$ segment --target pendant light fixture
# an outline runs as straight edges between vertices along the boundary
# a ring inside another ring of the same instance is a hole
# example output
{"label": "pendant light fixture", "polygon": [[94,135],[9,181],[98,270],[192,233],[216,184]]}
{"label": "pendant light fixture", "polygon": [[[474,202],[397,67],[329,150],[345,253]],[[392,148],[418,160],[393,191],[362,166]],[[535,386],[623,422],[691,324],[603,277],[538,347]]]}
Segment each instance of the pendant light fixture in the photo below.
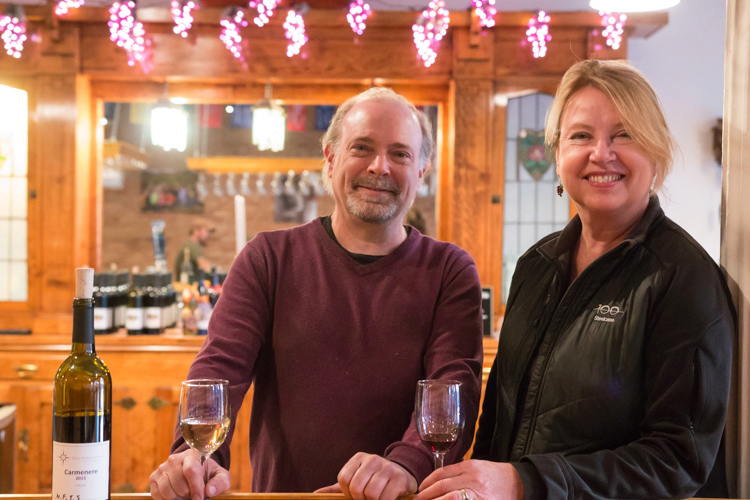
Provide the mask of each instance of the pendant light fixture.
{"label": "pendant light fixture", "polygon": [[185,151],[187,142],[188,116],[186,112],[182,106],[171,103],[167,98],[167,91],[165,82],[165,97],[159,100],[151,113],[151,140],[153,145],[161,147],[166,151],[175,150],[181,152]]}
{"label": "pendant light fixture", "polygon": [[622,13],[641,12],[655,11],[664,10],[675,6],[679,4],[681,0],[590,0],[590,8],[601,11]]}
{"label": "pendant light fixture", "polygon": [[272,100],[272,87],[269,81],[265,88],[265,96],[263,100],[253,107],[252,143],[257,146],[260,151],[269,149],[275,152],[283,150],[285,137],[286,119],[285,111],[282,106]]}

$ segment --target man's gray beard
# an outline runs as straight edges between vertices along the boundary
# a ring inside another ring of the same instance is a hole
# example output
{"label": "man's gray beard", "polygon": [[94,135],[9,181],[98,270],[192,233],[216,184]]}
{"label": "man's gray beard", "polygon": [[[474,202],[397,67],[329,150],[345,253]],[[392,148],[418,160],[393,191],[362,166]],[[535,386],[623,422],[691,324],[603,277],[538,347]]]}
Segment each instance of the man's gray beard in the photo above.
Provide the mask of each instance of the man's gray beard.
{"label": "man's gray beard", "polygon": [[348,212],[366,223],[383,223],[389,221],[395,214],[399,206],[397,199],[385,205],[358,200],[352,195],[347,196],[346,204]]}

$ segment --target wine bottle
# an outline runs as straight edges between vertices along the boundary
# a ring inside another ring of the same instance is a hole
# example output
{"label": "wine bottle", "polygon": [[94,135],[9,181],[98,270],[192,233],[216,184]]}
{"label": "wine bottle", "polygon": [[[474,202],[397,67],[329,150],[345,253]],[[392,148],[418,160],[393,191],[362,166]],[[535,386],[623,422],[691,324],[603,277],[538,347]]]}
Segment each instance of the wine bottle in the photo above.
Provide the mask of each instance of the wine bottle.
{"label": "wine bottle", "polygon": [[139,274],[133,274],[133,285],[128,293],[128,297],[126,315],[126,327],[129,335],[139,335],[143,333],[145,312],[143,301],[143,293],[142,289],[145,279],[145,275]]}
{"label": "wine bottle", "polygon": [[53,387],[52,500],[104,500],[110,498],[111,434],[111,377],[108,368],[95,352],[93,281],[94,269],[80,268],[76,270],[76,297],[73,302],[73,329],[71,354],[62,364],[56,374]]}

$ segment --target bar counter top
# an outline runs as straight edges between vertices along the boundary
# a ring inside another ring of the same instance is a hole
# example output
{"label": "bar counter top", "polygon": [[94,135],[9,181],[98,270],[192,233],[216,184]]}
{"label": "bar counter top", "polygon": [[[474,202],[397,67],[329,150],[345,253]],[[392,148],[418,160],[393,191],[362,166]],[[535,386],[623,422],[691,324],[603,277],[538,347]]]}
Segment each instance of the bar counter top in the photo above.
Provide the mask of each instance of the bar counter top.
{"label": "bar counter top", "polygon": [[[343,494],[339,493],[248,493],[226,493],[211,497],[211,500],[344,500],[347,498]],[[0,494],[0,500],[51,500],[51,494]],[[110,500],[150,500],[151,496],[147,493],[113,493]],[[414,497],[410,495],[402,498],[402,500],[408,500]]]}
{"label": "bar counter top", "polygon": [[[211,500],[344,500],[348,498],[341,494],[292,493],[228,493],[211,497]],[[51,494],[7,494],[5,495],[0,495],[0,500],[51,500]],[[111,500],[147,500],[151,499],[150,494],[146,493],[120,494],[115,493],[111,495]],[[402,497],[399,500],[411,500],[413,495]],[[703,500],[718,500],[716,499],[700,499]],[[685,499],[688,500],[698,500],[696,499]]]}

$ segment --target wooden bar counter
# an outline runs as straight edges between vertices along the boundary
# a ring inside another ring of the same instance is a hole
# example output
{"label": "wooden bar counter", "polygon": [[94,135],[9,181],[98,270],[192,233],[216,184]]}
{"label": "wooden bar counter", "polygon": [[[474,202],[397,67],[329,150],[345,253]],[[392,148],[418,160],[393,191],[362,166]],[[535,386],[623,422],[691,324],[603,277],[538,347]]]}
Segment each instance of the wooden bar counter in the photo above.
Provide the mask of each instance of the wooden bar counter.
{"label": "wooden bar counter", "polygon": [[[147,492],[149,475],[168,457],[177,420],[181,382],[186,378],[189,368],[205,337],[183,336],[178,329],[159,336],[129,336],[123,333],[96,336],[96,351],[111,370],[113,385],[112,448],[112,493]],[[48,493],[51,489],[52,405],[52,382],[58,368],[70,352],[70,338],[58,335],[10,335],[0,337],[0,403],[13,403],[17,405],[16,421],[15,492],[25,495],[16,498],[27,498],[26,494]],[[250,410],[253,390],[251,386],[238,416],[238,421],[231,445],[232,462],[230,470],[232,479],[231,492],[251,491],[251,469],[248,451]],[[487,338],[484,347],[483,389],[497,350],[497,340]],[[310,499],[327,500],[317,494]],[[131,496],[116,497],[129,500]]]}
{"label": "wooden bar counter", "polygon": [[[325,494],[303,493],[228,493],[212,497],[211,500],[347,500],[343,494]],[[51,500],[50,494],[15,494],[13,495],[0,495],[0,500]],[[112,494],[111,500],[151,500],[150,494],[141,493],[139,494]],[[409,496],[401,497],[400,500],[411,500],[414,496]],[[704,500],[717,500],[715,499],[701,499]],[[685,499],[688,500],[697,500],[695,499]]]}

